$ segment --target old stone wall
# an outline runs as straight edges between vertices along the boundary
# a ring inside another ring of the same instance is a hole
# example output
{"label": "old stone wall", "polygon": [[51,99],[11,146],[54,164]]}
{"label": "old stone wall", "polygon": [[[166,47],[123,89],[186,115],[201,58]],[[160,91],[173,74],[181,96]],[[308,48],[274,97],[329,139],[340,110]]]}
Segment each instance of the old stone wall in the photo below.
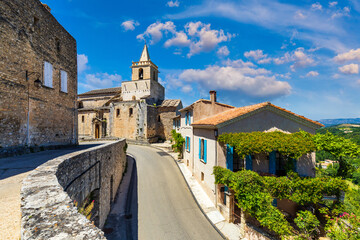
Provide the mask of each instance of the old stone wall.
{"label": "old stone wall", "polygon": [[126,143],[124,139],[119,141],[99,146],[89,149],[55,158],[40,166],[35,170],[23,181],[23,185],[21,191],[21,211],[22,215],[21,226],[21,231],[22,239],[105,239],[102,231],[96,227],[80,213],[78,211],[74,204],[74,200],[80,205],[90,193],[97,191],[93,212],[95,216],[95,223],[98,227],[102,228],[109,213],[111,203],[114,199],[124,171],[126,162],[126,157],[124,149]]}
{"label": "old stone wall", "polygon": [[[77,112],[76,107],[77,85],[77,58],[76,41],[57,21],[39,0],[2,0],[0,6],[0,138],[0,154],[10,152],[17,147],[77,144]],[[45,61],[52,65],[52,87],[36,87],[34,82],[38,77],[44,84],[44,67]],[[67,91],[61,85],[61,71],[65,71],[67,75]],[[26,70],[31,73],[26,81]]]}
{"label": "old stone wall", "polygon": [[135,140],[137,135],[137,120],[139,112],[139,110],[138,101],[125,101],[123,102],[115,103],[114,105],[113,116],[113,125],[111,129],[112,133],[111,136],[118,137],[123,137],[123,138]]}
{"label": "old stone wall", "polygon": [[169,140],[172,136],[171,135],[171,131],[173,128],[173,118],[176,117],[176,107],[162,107],[158,108],[158,113],[157,117],[158,125],[158,136],[161,138],[165,140]]}

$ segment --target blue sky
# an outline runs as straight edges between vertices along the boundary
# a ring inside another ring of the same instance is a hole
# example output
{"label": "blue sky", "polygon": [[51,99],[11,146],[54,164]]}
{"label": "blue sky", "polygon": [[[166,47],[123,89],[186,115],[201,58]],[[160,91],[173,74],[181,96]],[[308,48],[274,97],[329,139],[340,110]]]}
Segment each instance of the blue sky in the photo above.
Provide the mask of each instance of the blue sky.
{"label": "blue sky", "polygon": [[63,26],[76,38],[78,47],[78,93],[94,89],[120,86],[122,81],[131,80],[131,62],[139,60],[144,41],[148,43],[151,60],[159,67],[161,82],[166,87],[166,98],[181,98],[185,107],[200,98],[209,98],[208,90],[216,90],[220,101],[237,107],[267,101],[313,119],[352,117],[360,117],[360,78],[359,74],[360,54],[360,0],[340,1],[270,1],[266,0],[242,1],[223,0],[209,1],[188,0],[142,1],[134,1],[62,0],[58,1],[44,0],[52,9],[52,13]]}

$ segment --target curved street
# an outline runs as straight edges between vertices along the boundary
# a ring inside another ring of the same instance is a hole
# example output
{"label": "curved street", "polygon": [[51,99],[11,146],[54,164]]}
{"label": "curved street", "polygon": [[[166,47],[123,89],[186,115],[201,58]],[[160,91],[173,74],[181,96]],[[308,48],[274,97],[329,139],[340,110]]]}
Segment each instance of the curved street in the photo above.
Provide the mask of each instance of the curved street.
{"label": "curved street", "polygon": [[[220,235],[203,215],[191,194],[185,181],[173,159],[168,155],[160,150],[150,147],[134,145],[129,145],[127,152],[135,157],[136,163],[134,172],[136,176],[132,183],[135,183],[133,190],[130,209],[131,213],[128,213],[122,217],[118,216],[113,218],[117,222],[113,233],[107,236],[108,239],[120,239],[127,230],[126,239],[129,239],[129,231],[131,231],[131,238],[145,240],[172,239],[170,240],[201,239],[223,239]],[[108,219],[110,223],[113,220]]]}

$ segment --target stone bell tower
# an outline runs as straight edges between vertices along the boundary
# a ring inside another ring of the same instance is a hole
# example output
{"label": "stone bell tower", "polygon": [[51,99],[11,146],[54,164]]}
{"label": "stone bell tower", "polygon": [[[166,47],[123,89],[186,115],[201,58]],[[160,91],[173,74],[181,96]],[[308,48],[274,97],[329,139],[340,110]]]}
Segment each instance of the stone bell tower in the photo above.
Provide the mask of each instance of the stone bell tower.
{"label": "stone bell tower", "polygon": [[133,62],[131,67],[132,69],[132,80],[148,80],[146,79],[152,80],[157,82],[158,80],[158,72],[159,74],[158,68],[150,59],[149,53],[148,50],[147,46],[145,43],[139,62]]}
{"label": "stone bell tower", "polygon": [[122,97],[124,101],[146,99],[147,103],[151,104],[156,103],[160,103],[164,100],[165,94],[165,90],[163,86],[158,82],[158,75],[159,73],[158,68],[150,59],[148,49],[145,43],[139,62],[133,62],[131,67],[132,71],[132,77],[131,81],[122,81]]}

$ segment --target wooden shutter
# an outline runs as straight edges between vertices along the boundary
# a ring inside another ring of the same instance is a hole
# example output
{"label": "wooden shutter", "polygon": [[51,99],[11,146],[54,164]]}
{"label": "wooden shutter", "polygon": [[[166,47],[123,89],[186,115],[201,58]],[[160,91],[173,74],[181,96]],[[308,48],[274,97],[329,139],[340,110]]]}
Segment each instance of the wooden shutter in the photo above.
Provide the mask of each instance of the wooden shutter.
{"label": "wooden shutter", "polygon": [[276,151],[272,151],[269,155],[269,173],[272,174],[276,174]]}
{"label": "wooden shutter", "polygon": [[207,163],[207,140],[204,140],[204,162]]}
{"label": "wooden shutter", "polygon": [[190,143],[190,138],[189,136],[188,142],[189,146],[188,144],[188,150],[190,153],[190,147],[191,143],[190,145],[191,141]]}
{"label": "wooden shutter", "polygon": [[226,146],[227,146],[226,164],[227,169],[231,170],[232,172],[233,170],[233,147],[231,147],[231,146],[227,144]]}
{"label": "wooden shutter", "polygon": [[45,61],[44,64],[44,85],[48,87],[53,87],[53,72],[52,65],[50,63]]}
{"label": "wooden shutter", "polygon": [[68,76],[66,71],[61,70],[61,91],[63,92],[67,92],[65,93],[69,92],[67,90],[68,80]]}
{"label": "wooden shutter", "polygon": [[202,152],[201,145],[201,140],[199,137],[199,159],[201,159],[201,150]]}
{"label": "wooden shutter", "polygon": [[253,170],[252,158],[251,155],[247,155],[246,158],[246,170]]}
{"label": "wooden shutter", "polygon": [[188,120],[187,115],[188,117],[188,113],[186,113],[185,116],[185,125],[188,125]]}
{"label": "wooden shutter", "polygon": [[189,112],[188,114],[188,118],[190,118],[188,120],[190,126],[191,123],[191,112]]}

